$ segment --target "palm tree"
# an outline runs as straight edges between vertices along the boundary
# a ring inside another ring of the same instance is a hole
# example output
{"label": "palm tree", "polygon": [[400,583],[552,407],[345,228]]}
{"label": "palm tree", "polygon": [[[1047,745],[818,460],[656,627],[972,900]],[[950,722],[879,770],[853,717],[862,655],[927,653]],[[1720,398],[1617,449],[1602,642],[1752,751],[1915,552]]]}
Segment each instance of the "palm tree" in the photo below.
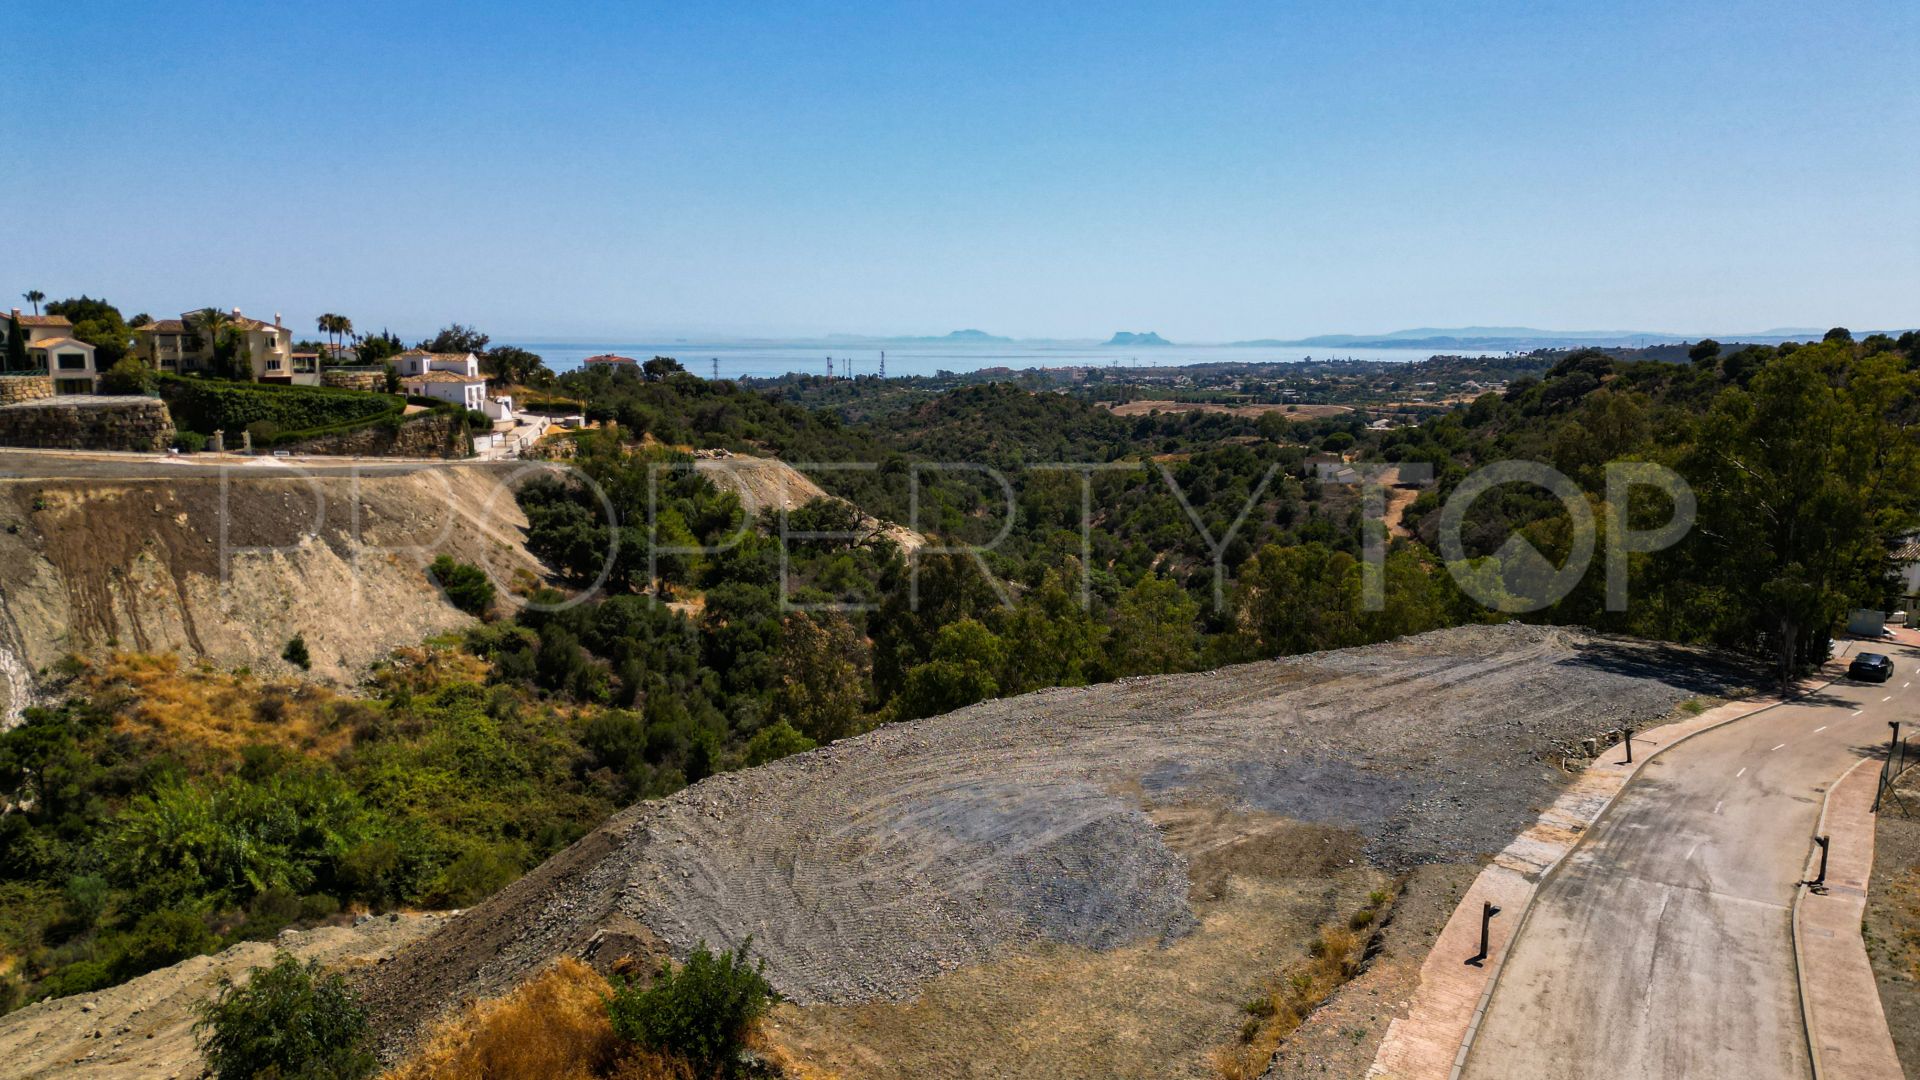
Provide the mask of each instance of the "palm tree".
{"label": "palm tree", "polygon": [[336,328],[342,343],[351,337],[353,330],[353,325],[351,319],[343,315],[335,316],[336,322]]}
{"label": "palm tree", "polygon": [[33,307],[34,314],[38,316],[40,312],[39,303],[45,299],[45,293],[36,289],[31,289],[23,294],[23,299],[27,300]]}
{"label": "palm tree", "polygon": [[[207,343],[217,353],[221,334],[231,322],[231,316],[217,308],[207,307],[193,312],[187,320],[191,329]],[[232,372],[218,372],[227,377],[232,377]]]}
{"label": "palm tree", "polygon": [[329,313],[318,316],[316,320],[317,331],[322,334],[331,336],[337,329],[338,316]]}

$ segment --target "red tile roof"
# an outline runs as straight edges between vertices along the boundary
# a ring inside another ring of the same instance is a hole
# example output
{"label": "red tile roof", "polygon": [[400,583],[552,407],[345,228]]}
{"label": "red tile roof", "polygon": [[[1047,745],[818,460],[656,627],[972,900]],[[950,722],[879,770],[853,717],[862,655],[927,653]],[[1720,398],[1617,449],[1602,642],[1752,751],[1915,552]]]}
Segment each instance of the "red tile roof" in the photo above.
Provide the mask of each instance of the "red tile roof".
{"label": "red tile roof", "polygon": [[600,364],[633,365],[639,362],[631,357],[612,354],[601,354],[585,358],[583,364]]}

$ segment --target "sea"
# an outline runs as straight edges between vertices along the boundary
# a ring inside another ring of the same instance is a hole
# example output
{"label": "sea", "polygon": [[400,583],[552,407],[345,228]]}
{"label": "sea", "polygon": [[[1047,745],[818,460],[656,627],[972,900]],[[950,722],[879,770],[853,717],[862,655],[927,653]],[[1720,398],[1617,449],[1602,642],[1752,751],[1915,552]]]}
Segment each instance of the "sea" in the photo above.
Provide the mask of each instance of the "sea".
{"label": "sea", "polygon": [[[680,340],[663,342],[526,342],[521,346],[542,356],[549,368],[559,373],[578,368],[586,357],[609,352],[643,361],[654,356],[669,356],[697,375],[726,379],[772,378],[795,372],[842,376],[880,375],[883,353],[886,375],[893,377],[962,373],[1002,367],[1012,369],[1080,367],[1167,368],[1209,363],[1264,363],[1339,360],[1415,362],[1433,355],[1432,349],[1369,348],[1357,349],[1243,345],[1110,346],[1087,342],[837,342],[832,340],[707,342]],[[1502,352],[1458,350],[1459,355],[1492,356]]]}

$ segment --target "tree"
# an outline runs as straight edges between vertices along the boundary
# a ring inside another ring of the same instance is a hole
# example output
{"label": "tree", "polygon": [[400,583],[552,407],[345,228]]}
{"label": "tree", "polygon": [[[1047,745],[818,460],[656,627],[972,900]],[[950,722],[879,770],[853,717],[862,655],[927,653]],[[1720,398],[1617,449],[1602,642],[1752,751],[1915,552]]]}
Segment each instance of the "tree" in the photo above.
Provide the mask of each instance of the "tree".
{"label": "tree", "polygon": [[487,351],[489,336],[472,327],[457,323],[452,323],[438,332],[435,336],[420,343],[419,348],[427,352],[444,353],[466,353],[481,354]]}
{"label": "tree", "polygon": [[31,289],[22,294],[23,298],[29,302],[33,307],[33,312],[36,316],[40,314],[39,303],[45,299],[45,293],[36,289]]}
{"label": "tree", "polygon": [[211,1074],[219,1080],[258,1080],[263,1077],[311,1080],[355,1080],[372,1075],[379,1064],[370,1047],[371,1029],[364,1009],[341,975],[323,973],[317,961],[304,965],[288,953],[279,953],[270,967],[255,968],[244,987],[223,977],[214,996],[199,1006],[195,1030]]}
{"label": "tree", "polygon": [[895,706],[901,718],[916,718],[941,714],[996,696],[999,692],[998,673],[1006,666],[1007,654],[1005,643],[981,622],[968,617],[942,627],[936,636],[931,660],[909,669]]}
{"label": "tree", "polygon": [[662,356],[656,356],[642,363],[641,367],[644,378],[649,381],[659,381],[671,375],[684,373],[685,369],[677,360]]}
{"label": "tree", "polygon": [[[357,347],[357,362],[366,365],[378,365],[384,363],[393,356],[405,350],[399,338],[386,329],[361,339]],[[397,390],[397,382],[389,388],[391,392]]]}
{"label": "tree", "polygon": [[1719,342],[1710,338],[1706,338],[1691,346],[1688,351],[1689,358],[1695,365],[1703,365],[1717,357],[1721,351],[1721,346]]}
{"label": "tree", "polygon": [[1849,607],[1885,603],[1887,554],[1894,539],[1914,529],[1920,498],[1920,455],[1914,443],[1920,380],[1894,353],[1854,357],[1851,343],[1836,339],[1777,355],[1754,373],[1748,386],[1724,388],[1699,426],[1697,442],[1680,465],[1699,499],[1698,523],[1678,548],[1670,572],[1675,604],[1705,621],[1678,625],[1676,634],[1772,652],[1782,683],[1825,655],[1830,632]]}
{"label": "tree", "polygon": [[485,571],[475,566],[459,562],[444,554],[435,558],[428,569],[432,577],[455,607],[471,615],[484,616],[491,606],[496,594],[495,586]]}
{"label": "tree", "polygon": [[110,366],[129,354],[132,348],[133,333],[117,308],[103,299],[84,296],[51,302],[45,306],[46,313],[65,317],[74,325],[70,335],[95,347],[97,363],[103,367]]}
{"label": "tree", "polygon": [[1112,615],[1112,627],[1106,652],[1107,669],[1115,676],[1161,674],[1190,670],[1197,658],[1195,622],[1199,614],[1199,603],[1174,581],[1151,574],[1143,577],[1118,600]]}
{"label": "tree", "polygon": [[1850,331],[1843,327],[1835,327],[1828,330],[1823,338],[1823,342],[1845,342],[1850,343],[1854,340]]}
{"label": "tree", "polygon": [[543,358],[533,352],[511,345],[494,346],[480,357],[482,372],[507,383],[525,385],[535,383],[541,374],[551,374],[545,367]]}
{"label": "tree", "polygon": [[120,359],[101,375],[98,386],[98,392],[104,395],[137,395],[151,393],[155,386],[156,378],[152,368],[136,357],[128,356]]}
{"label": "tree", "polygon": [[827,743],[854,733],[858,728],[871,665],[865,640],[845,618],[832,614],[794,613],[783,620],[778,662],[780,683],[775,693],[776,713],[814,743]]}
{"label": "tree", "polygon": [[4,363],[0,369],[9,372],[24,372],[30,370],[27,354],[25,334],[16,311],[9,316]]}

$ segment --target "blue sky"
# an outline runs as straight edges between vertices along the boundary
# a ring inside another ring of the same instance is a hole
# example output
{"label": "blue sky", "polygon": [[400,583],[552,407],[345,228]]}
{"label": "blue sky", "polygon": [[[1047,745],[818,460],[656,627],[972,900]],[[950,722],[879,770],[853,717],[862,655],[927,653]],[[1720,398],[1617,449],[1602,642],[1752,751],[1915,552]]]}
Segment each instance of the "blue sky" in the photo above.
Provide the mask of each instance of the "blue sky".
{"label": "blue sky", "polygon": [[128,311],[171,313],[212,303],[301,320],[328,309],[414,337],[454,319],[514,338],[937,332],[969,326],[1012,335],[1094,337],[1127,327],[1194,341],[1472,323],[1711,332],[1799,325],[1906,326],[1920,314],[1920,4],[1886,3],[1047,3],[669,4],[76,2],[20,5],[0,46],[0,203],[13,227],[0,252],[0,288],[106,295]]}

